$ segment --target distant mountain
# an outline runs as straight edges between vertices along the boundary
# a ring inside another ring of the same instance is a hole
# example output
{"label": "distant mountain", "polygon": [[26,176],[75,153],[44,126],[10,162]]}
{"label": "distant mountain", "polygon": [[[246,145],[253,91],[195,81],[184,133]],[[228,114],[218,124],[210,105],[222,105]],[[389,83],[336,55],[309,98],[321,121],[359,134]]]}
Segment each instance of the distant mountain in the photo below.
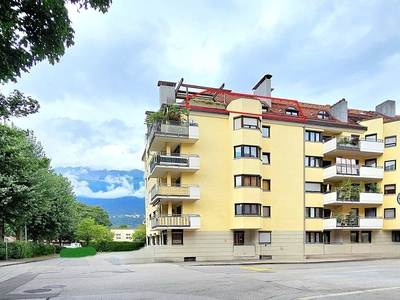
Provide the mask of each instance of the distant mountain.
{"label": "distant mountain", "polygon": [[135,227],[143,222],[145,218],[143,171],[135,169],[130,171],[112,170],[95,170],[85,167],[64,167],[62,168],[55,168],[55,171],[61,174],[69,179],[73,185],[77,200],[88,205],[100,206],[108,212],[110,216],[110,221],[115,225],[126,224]]}

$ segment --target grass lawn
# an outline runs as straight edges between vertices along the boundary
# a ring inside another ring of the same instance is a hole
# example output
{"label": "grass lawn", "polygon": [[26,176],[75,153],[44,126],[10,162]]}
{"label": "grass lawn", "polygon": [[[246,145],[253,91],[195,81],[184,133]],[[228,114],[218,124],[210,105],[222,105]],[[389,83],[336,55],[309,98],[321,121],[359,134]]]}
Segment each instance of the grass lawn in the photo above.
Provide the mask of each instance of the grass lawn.
{"label": "grass lawn", "polygon": [[60,253],[60,257],[65,258],[77,258],[81,257],[92,256],[96,255],[96,250],[92,247],[81,247],[77,248],[66,248],[62,249]]}

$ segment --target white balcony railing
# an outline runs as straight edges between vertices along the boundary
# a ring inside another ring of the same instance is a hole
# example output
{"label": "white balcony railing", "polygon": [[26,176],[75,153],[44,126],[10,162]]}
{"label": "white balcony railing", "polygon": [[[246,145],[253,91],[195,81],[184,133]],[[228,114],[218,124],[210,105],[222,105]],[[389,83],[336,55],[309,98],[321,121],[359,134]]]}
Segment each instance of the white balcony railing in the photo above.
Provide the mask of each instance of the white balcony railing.
{"label": "white balcony railing", "polygon": [[323,172],[323,176],[324,180],[328,180],[339,181],[348,178],[354,177],[360,180],[375,179],[380,180],[378,179],[383,179],[383,173],[384,171],[382,167],[376,167],[370,166],[358,165],[354,163],[346,164],[348,163],[342,163],[333,165],[324,168]]}
{"label": "white balcony railing", "polygon": [[383,219],[380,217],[376,217],[366,218],[355,216],[346,216],[342,218],[331,218],[323,220],[323,230],[336,229],[350,229],[354,228],[365,229],[383,229]]}
{"label": "white balcony railing", "polygon": [[196,172],[200,167],[200,159],[198,155],[187,155],[172,153],[155,153],[152,157],[148,166],[148,173],[150,178],[160,178],[164,176],[167,171],[176,172],[170,175],[175,178],[177,174],[181,172]]}
{"label": "white balcony railing", "polygon": [[179,215],[175,214],[171,215],[167,215],[158,215],[150,219],[150,225],[153,230],[174,229],[199,229],[201,226],[201,219],[200,215],[196,214],[191,214]]}
{"label": "white balcony railing", "polygon": [[342,196],[345,194],[338,191],[334,191],[336,192],[332,192],[324,194],[323,197],[324,205],[335,204],[343,204],[347,203],[352,204],[383,204],[383,194],[381,193],[355,193],[355,194],[348,197]]}
{"label": "white balcony railing", "polygon": [[384,148],[384,144],[382,140],[372,139],[367,139],[356,137],[351,137],[345,136],[339,135],[341,136],[336,136],[324,142],[323,149],[323,154],[326,155],[331,154],[337,156],[343,156],[351,152],[353,156],[367,156],[375,154],[383,154]]}
{"label": "white balcony railing", "polygon": [[163,184],[155,184],[149,192],[148,198],[150,203],[154,205],[159,203],[162,204],[169,200],[177,200],[181,201],[186,200],[196,200],[200,199],[200,187],[197,185],[172,184],[161,183]]}

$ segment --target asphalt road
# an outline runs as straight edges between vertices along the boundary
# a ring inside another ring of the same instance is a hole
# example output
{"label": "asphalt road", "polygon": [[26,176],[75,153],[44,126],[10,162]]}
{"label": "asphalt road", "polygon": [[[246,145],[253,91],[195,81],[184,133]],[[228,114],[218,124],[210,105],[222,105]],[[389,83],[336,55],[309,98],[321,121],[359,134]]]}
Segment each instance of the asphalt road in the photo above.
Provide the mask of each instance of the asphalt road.
{"label": "asphalt road", "polygon": [[113,264],[109,254],[99,254],[94,257],[74,259],[52,258],[48,260],[0,268],[0,299],[71,299],[75,300],[104,299],[193,299],[197,300],[220,299],[295,299],[300,300],[323,299],[366,299],[400,299],[400,260],[388,260],[303,264],[220,265],[194,265],[189,263],[175,264],[166,263],[160,264],[139,264],[119,265]]}

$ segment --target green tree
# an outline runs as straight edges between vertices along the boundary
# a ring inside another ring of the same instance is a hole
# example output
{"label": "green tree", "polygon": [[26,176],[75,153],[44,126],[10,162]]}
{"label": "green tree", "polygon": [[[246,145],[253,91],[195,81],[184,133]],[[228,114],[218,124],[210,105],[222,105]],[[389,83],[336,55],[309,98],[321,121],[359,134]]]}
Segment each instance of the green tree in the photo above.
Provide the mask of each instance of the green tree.
{"label": "green tree", "polygon": [[144,244],[146,241],[146,226],[143,224],[139,224],[141,225],[138,225],[133,234],[132,237],[133,242],[142,243]]}
{"label": "green tree", "polygon": [[120,224],[118,227],[118,228],[123,229],[131,228],[129,225],[125,224]]}
{"label": "green tree", "polygon": [[76,233],[77,238],[84,241],[86,246],[88,246],[90,241],[92,240],[101,241],[112,241],[114,234],[105,226],[100,225],[96,225],[94,219],[92,218],[86,218],[81,221],[78,225]]}
{"label": "green tree", "polygon": [[74,32],[68,14],[67,4],[74,4],[79,9],[86,9],[90,7],[103,13],[107,12],[113,0],[27,0],[23,1],[19,0],[0,1],[0,83],[11,81],[16,81],[16,78],[21,76],[21,72],[28,72],[30,68],[39,62],[47,59],[52,64],[58,62],[65,52],[65,49],[73,45]]}
{"label": "green tree", "polygon": [[110,221],[109,215],[107,211],[105,211],[102,207],[98,206],[90,206],[78,201],[75,203],[78,214],[79,221],[88,218],[93,218],[96,224],[98,225],[102,225],[108,227],[112,225]]}
{"label": "green tree", "polygon": [[36,174],[42,169],[49,169],[50,164],[50,160],[46,158],[44,154],[38,155],[41,151],[39,145],[34,142],[29,133],[12,126],[0,125],[0,226],[1,228],[0,233],[4,238],[4,225],[9,224],[11,228],[15,228],[25,223],[27,213],[35,199],[33,191],[36,181]]}

